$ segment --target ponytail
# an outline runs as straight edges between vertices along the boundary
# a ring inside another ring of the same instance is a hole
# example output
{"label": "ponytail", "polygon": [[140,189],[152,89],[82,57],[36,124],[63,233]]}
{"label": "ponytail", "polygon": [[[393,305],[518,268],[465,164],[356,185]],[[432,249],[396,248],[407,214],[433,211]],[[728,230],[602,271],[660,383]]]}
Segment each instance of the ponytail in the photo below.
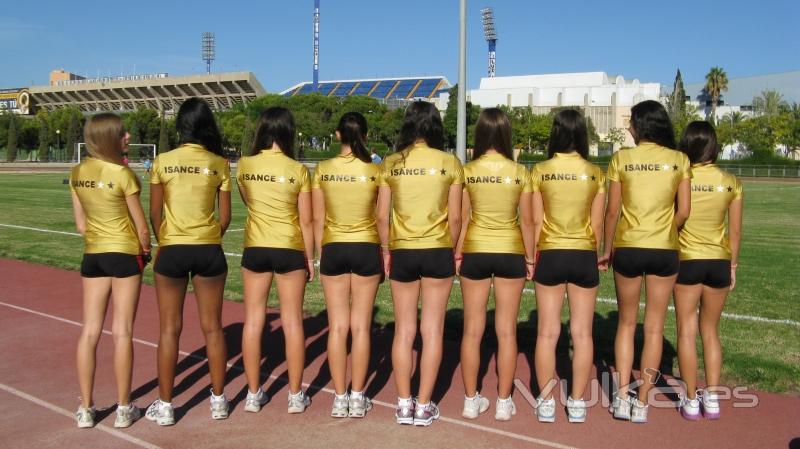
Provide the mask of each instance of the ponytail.
{"label": "ponytail", "polygon": [[366,163],[371,163],[371,155],[369,150],[366,145],[366,137],[368,130],[368,125],[367,121],[363,115],[357,112],[348,112],[341,116],[337,129],[340,136],[341,144],[350,146],[353,156]]}

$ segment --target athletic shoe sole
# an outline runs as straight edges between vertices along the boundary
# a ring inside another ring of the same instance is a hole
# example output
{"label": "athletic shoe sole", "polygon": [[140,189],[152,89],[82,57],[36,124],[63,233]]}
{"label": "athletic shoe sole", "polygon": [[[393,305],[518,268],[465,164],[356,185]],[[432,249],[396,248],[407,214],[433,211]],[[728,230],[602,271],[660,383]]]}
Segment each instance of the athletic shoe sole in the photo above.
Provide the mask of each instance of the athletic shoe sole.
{"label": "athletic shoe sole", "polygon": [[681,416],[685,419],[689,421],[698,421],[702,415],[698,412],[697,414],[690,414],[686,412],[683,410],[681,410]]}
{"label": "athletic shoe sole", "polygon": [[571,416],[568,416],[568,421],[571,423],[584,423],[586,420],[586,416],[584,416],[580,418],[575,418]]}
{"label": "athletic shoe sole", "polygon": [[401,418],[397,417],[396,420],[398,424],[405,425],[413,425],[415,424],[413,416],[412,418]]}
{"label": "athletic shoe sole", "polygon": [[554,423],[555,421],[555,416],[545,417],[541,416],[537,416],[539,422],[544,423]]}
{"label": "athletic shoe sole", "polygon": [[331,417],[338,418],[345,418],[349,416],[349,412],[345,410],[346,411],[340,411],[332,410],[331,415]]}
{"label": "athletic shoe sole", "polygon": [[720,417],[720,412],[713,413],[704,411],[703,414],[706,419],[711,420],[718,420]]}
{"label": "athletic shoe sole", "polygon": [[90,428],[94,427],[94,423],[80,423],[81,422],[77,423],[77,425],[78,428]]}
{"label": "athletic shoe sole", "polygon": [[211,417],[215,420],[222,420],[227,419],[229,415],[227,412],[223,413],[213,413],[212,411]]}
{"label": "athletic shoe sole", "polygon": [[416,419],[416,417],[413,421],[413,425],[416,426],[422,427],[426,427],[430,426],[433,422],[435,418],[423,419]]}

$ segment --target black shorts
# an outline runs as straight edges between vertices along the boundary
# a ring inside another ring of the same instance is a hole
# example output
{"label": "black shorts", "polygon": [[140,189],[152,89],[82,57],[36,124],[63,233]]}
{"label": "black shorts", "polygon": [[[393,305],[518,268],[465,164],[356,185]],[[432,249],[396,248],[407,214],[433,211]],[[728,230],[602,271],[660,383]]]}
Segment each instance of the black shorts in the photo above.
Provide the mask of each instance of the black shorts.
{"label": "black shorts", "polygon": [[213,277],[221,275],[227,272],[227,263],[221,245],[215,244],[181,244],[159,247],[153,269],[155,273],[172,278],[183,278],[198,275],[202,277]]}
{"label": "black shorts", "polygon": [[524,278],[526,274],[525,260],[524,255],[519,254],[499,253],[464,253],[459,275],[461,277],[474,280],[478,280],[487,279],[493,277],[507,278],[511,279]]}
{"label": "black shorts", "polygon": [[539,251],[534,273],[534,281],[544,286],[554,286],[569,283],[585,288],[593,288],[599,286],[599,274],[597,264],[597,255],[595,251],[589,250],[565,249],[555,249]]}
{"label": "black shorts", "polygon": [[374,243],[345,243],[328,243],[323,246],[320,259],[320,275],[335,276],[352,273],[363,277],[378,275],[384,273],[383,264],[379,245]]}
{"label": "black shorts", "polygon": [[258,273],[272,272],[282,274],[298,270],[307,270],[305,254],[301,251],[292,249],[280,248],[258,247],[249,247],[244,249],[241,266],[251,271]]}
{"label": "black shorts", "polygon": [[620,248],[614,250],[612,264],[614,271],[623,276],[631,278],[646,275],[654,275],[662,277],[667,277],[677,274],[679,270],[679,256],[677,250],[661,249],[635,248]]}
{"label": "black shorts", "polygon": [[706,259],[704,260],[686,260],[680,262],[680,267],[676,283],[684,285],[692,285],[701,284],[713,288],[726,288],[731,286],[731,271],[730,260],[714,259]]}
{"label": "black shorts", "polygon": [[455,276],[455,266],[453,248],[434,248],[432,249],[399,249],[391,251],[391,256],[390,279],[401,282],[411,282],[419,280],[424,277],[441,279]]}
{"label": "black shorts", "polygon": [[81,264],[80,272],[82,277],[90,278],[107,277],[124,278],[137,275],[141,275],[144,268],[144,264],[142,256],[123,253],[110,252],[108,253],[102,253],[84,254]]}

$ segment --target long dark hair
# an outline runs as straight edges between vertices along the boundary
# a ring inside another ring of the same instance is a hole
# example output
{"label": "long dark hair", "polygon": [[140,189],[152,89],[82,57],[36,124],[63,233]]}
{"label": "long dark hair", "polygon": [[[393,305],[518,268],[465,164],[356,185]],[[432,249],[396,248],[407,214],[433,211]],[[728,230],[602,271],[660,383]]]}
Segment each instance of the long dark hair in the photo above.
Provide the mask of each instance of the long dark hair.
{"label": "long dark hair", "polygon": [[484,155],[488,149],[494,149],[507,158],[513,161],[513,151],[511,126],[507,116],[500,108],[488,108],[481,111],[475,127],[473,160],[477,159]]}
{"label": "long dark hair", "polygon": [[410,147],[419,139],[423,139],[426,143],[428,147],[444,151],[444,136],[442,119],[439,112],[433,104],[423,101],[414,101],[406,110],[404,118],[397,140],[395,147],[395,151],[404,151]]}
{"label": "long dark hair", "polygon": [[288,109],[281,107],[270,107],[261,113],[257,121],[253,144],[251,151],[251,155],[257,154],[259,151],[272,148],[274,144],[277,144],[283,154],[290,158],[295,159],[294,153],[295,123],[293,116]]}
{"label": "long dark hair", "polygon": [[179,144],[197,144],[202,146],[207,150],[217,155],[223,155],[222,138],[212,111],[205,101],[196,97],[188,98],[180,107],[176,119],[176,128],[179,134]]}
{"label": "long dark hair", "polygon": [[339,134],[341,144],[347,145],[351,148],[353,156],[366,163],[371,163],[371,155],[369,150],[366,145],[366,141],[368,130],[368,124],[366,119],[361,113],[355,112],[347,112],[341,116],[336,130]]}
{"label": "long dark hair", "polygon": [[588,135],[586,121],[580,112],[574,109],[565,109],[557,113],[554,117],[548,144],[548,157],[551,158],[557,153],[568,153],[574,151],[581,155],[584,159],[588,158],[589,147],[588,142]]}
{"label": "long dark hair", "polygon": [[692,164],[701,163],[712,163],[716,161],[718,155],[719,149],[717,142],[716,132],[711,124],[705,121],[693,121],[687,125],[682,136],[681,140],[678,145],[678,149],[687,155]]}
{"label": "long dark hair", "polygon": [[676,146],[673,126],[665,108],[659,102],[652,100],[648,100],[639,103],[632,107],[630,122],[635,134],[634,137],[637,144],[642,140],[652,142],[664,147],[675,149]]}

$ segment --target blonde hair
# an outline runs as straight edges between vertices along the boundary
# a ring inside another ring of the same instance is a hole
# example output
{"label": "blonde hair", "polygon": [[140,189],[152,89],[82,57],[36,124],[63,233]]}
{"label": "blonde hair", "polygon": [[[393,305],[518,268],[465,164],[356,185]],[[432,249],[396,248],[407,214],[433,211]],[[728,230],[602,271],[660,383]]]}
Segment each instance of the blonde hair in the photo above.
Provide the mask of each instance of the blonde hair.
{"label": "blonde hair", "polygon": [[121,161],[122,157],[122,138],[124,137],[125,131],[122,121],[117,115],[110,113],[101,113],[90,118],[87,122],[84,129],[84,136],[89,154],[95,158],[113,161]]}

